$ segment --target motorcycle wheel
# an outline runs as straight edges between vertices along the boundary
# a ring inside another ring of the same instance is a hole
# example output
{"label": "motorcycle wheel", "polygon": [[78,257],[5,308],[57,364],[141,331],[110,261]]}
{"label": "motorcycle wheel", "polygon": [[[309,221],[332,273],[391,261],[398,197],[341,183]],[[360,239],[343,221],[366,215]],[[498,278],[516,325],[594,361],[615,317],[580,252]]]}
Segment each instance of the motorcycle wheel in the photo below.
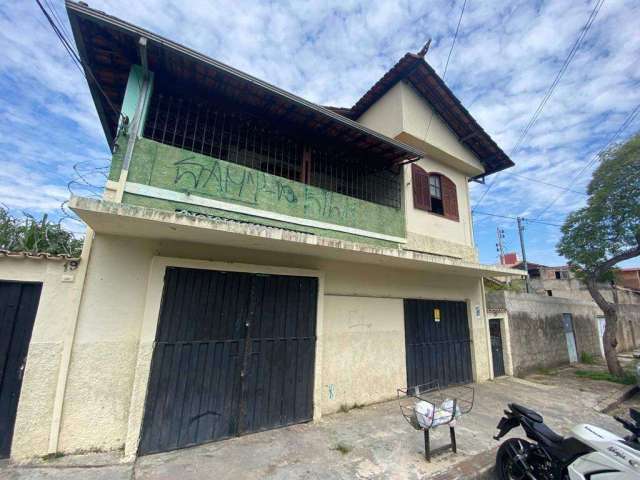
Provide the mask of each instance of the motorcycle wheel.
{"label": "motorcycle wheel", "polygon": [[518,438],[514,438],[504,441],[498,450],[496,457],[496,475],[499,480],[523,480],[527,478],[526,472],[514,457],[514,451],[518,454],[523,453],[529,442]]}

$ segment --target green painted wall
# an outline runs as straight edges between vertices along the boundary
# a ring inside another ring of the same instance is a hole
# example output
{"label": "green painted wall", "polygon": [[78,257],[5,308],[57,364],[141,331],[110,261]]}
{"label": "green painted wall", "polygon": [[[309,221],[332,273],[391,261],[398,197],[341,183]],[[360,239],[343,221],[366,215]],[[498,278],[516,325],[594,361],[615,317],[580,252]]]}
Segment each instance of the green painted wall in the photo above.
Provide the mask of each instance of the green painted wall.
{"label": "green painted wall", "polygon": [[[129,127],[133,123],[137,105],[141,95],[144,76],[142,67],[137,65],[133,65],[130,70],[122,106],[121,111],[129,120]],[[130,133],[122,129],[120,124],[118,132],[118,136],[115,141],[115,152],[113,155],[109,176],[109,180],[119,181],[120,177],[120,173],[123,166],[125,154]],[[142,108],[142,118],[137,134],[141,134],[147,117],[149,104],[153,89],[153,73],[149,71],[149,78],[150,84]]]}
{"label": "green painted wall", "polygon": [[[127,181],[205,197],[263,210],[401,237],[405,236],[404,214],[402,210],[371,203],[290,180],[146,139],[142,138],[136,142]],[[389,243],[328,230],[309,228],[294,224],[286,224],[265,219],[192,205],[182,205],[164,200],[146,198],[138,195],[126,194],[122,202],[171,210],[184,209],[227,218],[306,231],[336,238],[350,239],[379,244]]]}
{"label": "green painted wall", "polygon": [[129,137],[119,134],[115,141],[115,146],[111,164],[108,178],[109,180],[118,181],[120,178],[120,174],[122,169],[127,143],[127,138]]}
{"label": "green painted wall", "polygon": [[280,228],[348,241],[390,248],[395,248],[399,245],[393,242],[354,235],[346,233],[321,229],[283,222],[232,212],[194,205],[141,196],[129,193],[125,193],[123,197],[123,203],[144,207],[173,211],[186,214],[190,216],[204,216],[210,218],[221,218],[241,222],[262,225],[270,227]]}

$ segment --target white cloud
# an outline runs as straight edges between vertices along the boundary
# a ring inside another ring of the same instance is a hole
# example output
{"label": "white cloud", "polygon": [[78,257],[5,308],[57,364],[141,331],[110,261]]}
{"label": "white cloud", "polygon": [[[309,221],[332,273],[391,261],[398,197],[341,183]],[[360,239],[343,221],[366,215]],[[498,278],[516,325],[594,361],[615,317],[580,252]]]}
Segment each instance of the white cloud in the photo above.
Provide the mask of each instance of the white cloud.
{"label": "white cloud", "polygon": [[[407,51],[417,51],[430,36],[434,38],[427,60],[441,73],[450,48],[462,2],[390,0],[372,3],[359,0],[260,2],[253,0],[171,2],[167,0],[91,0],[91,6],[158,33],[318,103],[349,107]],[[0,175],[0,200],[15,207],[55,212],[57,202],[64,199],[74,163],[84,161],[95,167],[107,165],[109,152],[85,81],[71,62],[33,2],[4,2],[0,8],[0,138],[0,160],[4,171],[22,175],[19,181],[7,174]],[[509,153],[548,88],[593,8],[594,1],[569,1],[536,2],[499,0],[488,2],[468,2],[446,80],[485,129]],[[517,165],[514,172],[564,186],[616,130],[640,98],[640,32],[637,27],[640,5],[632,0],[609,0],[604,4],[583,45],[521,149],[513,158]],[[480,209],[504,215],[536,215],[560,190],[506,174],[501,174]],[[540,252],[539,261],[558,261],[548,241],[558,236],[554,227],[540,227],[540,241],[531,225],[532,251]],[[478,222],[477,235],[485,260],[493,260],[495,218]],[[567,193],[543,217],[559,223],[565,214],[584,202],[584,195]],[[571,188],[585,189],[589,170]],[[62,1],[55,1],[58,16],[67,21]],[[478,199],[485,187],[472,185],[473,198]],[[500,220],[512,230],[512,222]]]}

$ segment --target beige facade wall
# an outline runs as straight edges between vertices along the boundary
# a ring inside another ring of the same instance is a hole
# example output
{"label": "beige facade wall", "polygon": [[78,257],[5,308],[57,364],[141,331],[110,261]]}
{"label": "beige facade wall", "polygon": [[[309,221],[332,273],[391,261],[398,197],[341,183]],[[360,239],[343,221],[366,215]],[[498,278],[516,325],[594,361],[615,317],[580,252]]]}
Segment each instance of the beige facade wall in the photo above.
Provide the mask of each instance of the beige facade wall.
{"label": "beige facade wall", "polygon": [[391,138],[397,137],[403,130],[403,91],[401,83],[393,87],[381,98],[366,111],[358,120],[358,122]]}
{"label": "beige facade wall", "polygon": [[323,386],[321,407],[323,413],[335,412],[342,406],[350,407],[356,404],[365,404],[392,398],[396,393],[396,389],[406,383],[405,341],[403,315],[403,303],[401,299],[334,295],[330,294],[325,297],[325,317],[323,340]]}
{"label": "beige facade wall", "polygon": [[[443,174],[453,181],[456,186],[458,199],[459,221],[452,220],[436,214],[414,208],[413,203],[411,172],[411,166],[406,164],[404,173],[405,179],[405,189],[404,193],[406,217],[406,225],[408,236],[408,248],[412,248],[411,239],[418,245],[420,244],[414,240],[418,235],[441,241],[435,244],[444,251],[432,252],[464,258],[469,256],[469,249],[474,253],[472,231],[472,224],[469,206],[468,180],[466,176],[455,169],[445,165],[438,161],[428,158],[422,158],[415,163],[428,172],[435,172]],[[409,234],[413,234],[412,239]]]}
{"label": "beige facade wall", "polygon": [[69,261],[6,257],[0,259],[0,280],[43,283],[42,290],[31,338],[18,406],[11,453],[15,457],[27,457],[46,454],[48,450],[56,400],[56,393],[63,360],[63,351],[66,343],[70,342],[69,329],[75,319],[75,308],[81,291],[82,281],[78,278],[81,273],[81,269]]}
{"label": "beige facade wall", "polygon": [[78,322],[65,395],[58,450],[64,452],[71,452],[89,447],[106,450],[123,448],[126,437],[129,406],[137,356],[141,322],[144,310],[146,285],[150,263],[153,254],[152,245],[147,242],[114,237],[105,242],[105,237],[97,236],[92,247],[90,262],[78,318]]}
{"label": "beige facade wall", "polygon": [[372,129],[414,145],[424,150],[428,155],[417,162],[422,168],[429,172],[438,172],[444,174],[456,184],[457,190],[460,221],[456,222],[438,215],[413,208],[410,164],[404,167],[404,190],[407,236],[406,249],[439,254],[474,261],[478,258],[474,246],[468,184],[470,176],[481,174],[484,170],[477,158],[457,137],[424,99],[408,84],[401,82],[393,87],[363,114],[357,121]]}
{"label": "beige facade wall", "polygon": [[457,136],[434,110],[428,102],[408,84],[404,82],[400,82],[395,85],[363,114],[358,118],[358,122],[370,128],[393,138],[397,138],[423,150],[430,156],[470,176],[481,175],[485,169],[470,149],[460,142]]}
{"label": "beige facade wall", "polygon": [[442,151],[442,160],[448,159],[455,168],[466,170],[471,175],[485,170],[473,152],[460,142],[457,136],[448,126],[425,99],[408,84],[400,83],[403,101],[403,131],[418,142],[410,142],[420,146],[421,142],[436,149],[434,152],[437,156]]}
{"label": "beige facade wall", "polygon": [[[429,273],[424,271],[391,269],[371,265],[340,262],[287,254],[169,241],[142,240],[103,235],[97,235],[94,241],[82,299],[64,399],[58,451],[67,452],[97,448],[103,450],[124,448],[128,455],[135,454],[141,423],[154,335],[158,316],[164,268],[167,264],[190,265],[196,263],[201,268],[244,269],[286,273],[297,269],[321,277],[316,358],[315,417],[338,410],[342,405],[370,403],[393,398],[397,387],[406,384],[403,298],[419,298],[466,301],[469,310],[474,378],[480,381],[490,378],[491,367],[481,282],[476,278]],[[36,402],[39,407],[26,411],[21,420],[22,425],[36,424],[50,401],[43,399]],[[30,450],[20,449],[15,457],[46,453],[44,439]],[[51,354],[40,368],[48,372],[57,361]],[[32,427],[23,431],[21,443],[37,434]],[[31,384],[28,395],[38,394],[42,387]]]}

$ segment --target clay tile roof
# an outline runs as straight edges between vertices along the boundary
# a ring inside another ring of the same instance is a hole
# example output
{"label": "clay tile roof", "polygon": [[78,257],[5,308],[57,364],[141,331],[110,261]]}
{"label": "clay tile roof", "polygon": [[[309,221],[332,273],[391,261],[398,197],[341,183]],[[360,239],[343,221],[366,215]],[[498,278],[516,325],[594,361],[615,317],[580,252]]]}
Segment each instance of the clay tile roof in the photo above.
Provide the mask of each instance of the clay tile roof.
{"label": "clay tile roof", "polygon": [[466,146],[475,153],[486,170],[486,174],[491,174],[510,167],[515,164],[476,121],[455,95],[421,55],[411,53],[407,53],[350,108],[328,107],[334,111],[354,120],[358,118],[398,82],[405,81],[417,90],[433,107],[438,114]]}

